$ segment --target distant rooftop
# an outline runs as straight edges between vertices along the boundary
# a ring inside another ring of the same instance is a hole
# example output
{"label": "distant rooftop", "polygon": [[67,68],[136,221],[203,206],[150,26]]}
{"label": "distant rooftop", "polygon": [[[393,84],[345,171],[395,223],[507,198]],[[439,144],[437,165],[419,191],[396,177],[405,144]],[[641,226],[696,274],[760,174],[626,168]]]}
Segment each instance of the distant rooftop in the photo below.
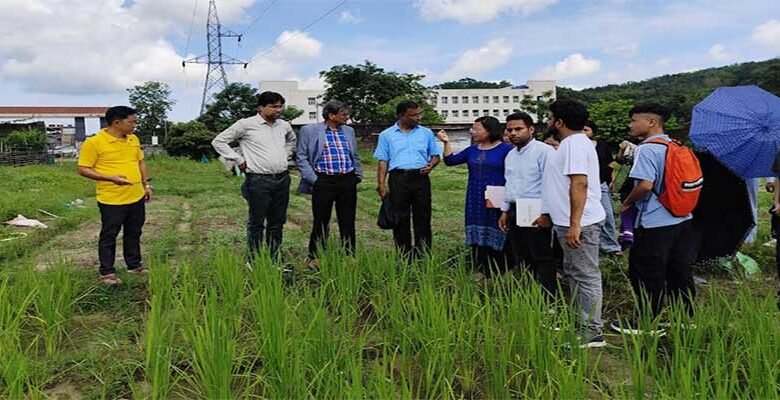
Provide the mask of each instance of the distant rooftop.
{"label": "distant rooftop", "polygon": [[110,107],[91,107],[69,106],[0,106],[0,118],[17,118],[36,117],[43,118],[86,117],[96,118],[105,116],[105,112]]}

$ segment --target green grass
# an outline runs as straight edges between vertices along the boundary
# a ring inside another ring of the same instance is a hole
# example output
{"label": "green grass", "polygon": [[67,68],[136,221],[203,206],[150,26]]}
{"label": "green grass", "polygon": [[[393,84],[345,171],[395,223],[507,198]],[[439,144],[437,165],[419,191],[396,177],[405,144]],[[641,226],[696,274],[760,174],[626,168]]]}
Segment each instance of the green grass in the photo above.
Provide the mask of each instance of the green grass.
{"label": "green grass", "polygon": [[[562,298],[551,315],[536,282],[523,274],[506,274],[487,282],[473,282],[463,246],[463,208],[466,168],[438,168],[433,172],[434,248],[432,257],[409,266],[396,258],[390,232],[375,227],[378,199],[375,193],[375,165],[371,162],[358,194],[358,254],[350,258],[337,248],[337,228],[317,272],[308,271],[305,260],[310,220],[309,197],[292,193],[283,251],[284,260],[296,269],[287,277],[262,254],[251,271],[244,263],[244,226],[246,206],[239,194],[240,179],[226,175],[219,165],[155,157],[148,161],[158,199],[148,205],[149,215],[143,241],[144,257],[152,275],[145,279],[119,272],[125,282],[121,287],[98,287],[96,265],[67,255],[95,232],[98,217],[90,184],[74,174],[73,165],[35,166],[0,170],[0,177],[12,185],[11,198],[0,200],[1,214],[35,216],[39,207],[62,217],[48,222],[50,229],[31,232],[26,238],[0,243],[0,398],[12,398],[318,398],[777,398],[780,390],[780,325],[774,296],[773,249],[758,245],[744,249],[768,272],[752,279],[703,270],[711,285],[699,291],[693,330],[677,309],[668,311],[672,326],[665,337],[608,336],[609,348],[583,351],[576,346],[575,319]],[[624,259],[603,260],[605,321],[630,311],[633,303]],[[63,206],[77,197],[85,199],[88,207],[76,209]],[[42,258],[52,266],[44,272],[34,270]],[[758,244],[767,240],[766,222],[761,225]],[[761,193],[762,210],[767,208],[768,195]],[[3,226],[0,238],[15,231]]]}

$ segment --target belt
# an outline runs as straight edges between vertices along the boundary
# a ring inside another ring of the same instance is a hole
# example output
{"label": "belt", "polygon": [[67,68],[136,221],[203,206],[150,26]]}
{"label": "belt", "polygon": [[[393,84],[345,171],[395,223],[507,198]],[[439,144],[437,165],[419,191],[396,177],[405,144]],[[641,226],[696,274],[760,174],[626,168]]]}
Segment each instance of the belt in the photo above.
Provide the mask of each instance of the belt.
{"label": "belt", "polygon": [[265,177],[278,179],[286,176],[289,175],[289,171],[283,171],[283,172],[272,174],[266,174],[250,173],[246,173],[247,176],[252,176]]}
{"label": "belt", "polygon": [[419,169],[394,169],[390,171],[391,173],[404,174],[419,174],[421,169],[417,168]]}
{"label": "belt", "polygon": [[344,177],[348,176],[355,175],[355,174],[354,170],[346,173],[343,173],[329,174],[322,172],[315,172],[315,174],[319,177]]}

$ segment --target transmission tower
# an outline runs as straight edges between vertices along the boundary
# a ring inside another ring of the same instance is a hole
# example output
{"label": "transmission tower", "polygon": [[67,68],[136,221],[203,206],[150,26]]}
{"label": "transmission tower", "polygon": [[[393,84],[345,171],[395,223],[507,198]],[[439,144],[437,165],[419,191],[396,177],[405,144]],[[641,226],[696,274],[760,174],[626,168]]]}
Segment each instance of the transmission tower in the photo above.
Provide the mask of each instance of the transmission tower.
{"label": "transmission tower", "polygon": [[213,99],[214,93],[223,90],[227,87],[228,83],[224,67],[224,65],[230,65],[243,64],[245,69],[249,63],[224,54],[222,53],[222,37],[235,37],[240,43],[242,35],[234,32],[222,26],[219,20],[215,0],[209,0],[209,10],[207,22],[207,31],[208,53],[191,59],[182,61],[182,68],[188,63],[201,64],[207,64],[208,68],[205,81],[200,112],[201,116],[205,111],[207,100]]}

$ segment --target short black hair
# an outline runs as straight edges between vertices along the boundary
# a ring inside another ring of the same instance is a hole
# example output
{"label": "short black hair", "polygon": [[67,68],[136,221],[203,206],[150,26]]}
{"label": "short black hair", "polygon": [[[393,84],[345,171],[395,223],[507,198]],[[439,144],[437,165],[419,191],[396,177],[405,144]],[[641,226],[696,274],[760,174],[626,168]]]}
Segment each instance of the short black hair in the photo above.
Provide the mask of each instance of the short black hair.
{"label": "short black hair", "polygon": [[336,100],[331,100],[326,103],[323,107],[322,115],[324,120],[326,122],[331,114],[337,114],[342,111],[347,111],[349,110],[348,106],[344,103],[340,101]]}
{"label": "short black hair", "polygon": [[399,116],[403,115],[407,110],[419,108],[419,104],[411,100],[404,100],[406,101],[401,101],[396,107],[396,115]]}
{"label": "short black hair", "polygon": [[138,114],[136,110],[130,107],[126,106],[115,106],[107,109],[105,115],[105,119],[108,126],[110,126],[113,122],[125,119],[132,115]]}
{"label": "short black hair", "polygon": [[598,125],[593,121],[589,119],[589,120],[586,121],[585,126],[590,127],[593,133],[594,137],[598,134],[599,130]]}
{"label": "short black hair", "polygon": [[509,121],[520,120],[524,122],[527,127],[531,127],[534,126],[533,120],[531,116],[527,113],[523,112],[515,112],[511,114],[509,114],[506,118],[506,122],[508,123]]}
{"label": "short black hair", "polygon": [[488,131],[490,143],[491,142],[502,140],[503,136],[501,125],[498,119],[494,117],[490,116],[483,116],[476,119],[475,122],[479,123]]}
{"label": "short black hair", "polygon": [[589,113],[585,105],[578,101],[570,99],[559,99],[550,104],[549,109],[553,117],[562,121],[566,126],[568,128],[575,131],[579,131],[583,129],[589,117]]}
{"label": "short black hair", "polygon": [[643,103],[636,105],[629,110],[629,118],[636,114],[654,114],[660,117],[662,123],[666,122],[670,117],[670,112],[668,108],[660,104],[656,103]]}
{"label": "short black hair", "polygon": [[261,93],[257,96],[258,103],[258,107],[264,107],[268,105],[273,104],[280,102],[284,105],[285,101],[284,97],[280,94],[275,92],[270,91],[266,91]]}

